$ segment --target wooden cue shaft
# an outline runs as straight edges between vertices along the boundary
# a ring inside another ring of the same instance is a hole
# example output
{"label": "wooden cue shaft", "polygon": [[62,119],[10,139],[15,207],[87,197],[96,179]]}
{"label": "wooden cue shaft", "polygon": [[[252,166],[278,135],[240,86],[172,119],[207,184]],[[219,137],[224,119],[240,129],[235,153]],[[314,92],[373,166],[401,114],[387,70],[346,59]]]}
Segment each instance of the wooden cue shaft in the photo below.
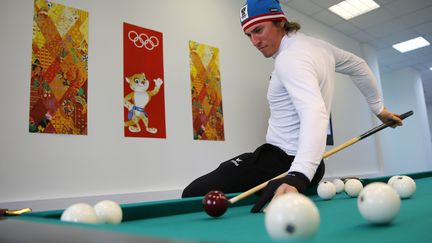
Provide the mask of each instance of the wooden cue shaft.
{"label": "wooden cue shaft", "polygon": [[[323,159],[326,158],[343,149],[350,146],[355,143],[381,130],[394,124],[394,122],[387,122],[389,123],[384,123],[364,133],[359,136],[353,138],[334,148],[328,151],[323,155]],[[254,187],[228,200],[232,204],[251,195],[267,186],[267,185],[269,181],[281,178],[287,175],[288,173],[289,172],[285,172],[273,178]],[[403,119],[413,114],[413,111],[409,111],[405,113],[400,115],[400,118]]]}

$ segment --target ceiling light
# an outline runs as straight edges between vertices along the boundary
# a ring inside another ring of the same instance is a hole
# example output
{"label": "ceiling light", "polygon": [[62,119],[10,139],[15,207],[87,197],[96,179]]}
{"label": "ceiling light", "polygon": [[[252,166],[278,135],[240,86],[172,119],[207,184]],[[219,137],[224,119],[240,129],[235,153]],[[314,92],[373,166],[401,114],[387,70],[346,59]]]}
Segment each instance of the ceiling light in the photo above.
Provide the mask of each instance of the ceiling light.
{"label": "ceiling light", "polygon": [[416,37],[418,38],[410,39],[410,40],[399,43],[396,44],[392,46],[394,48],[400,52],[403,53],[416,49],[426,46],[430,45],[430,44],[427,40],[422,37]]}
{"label": "ceiling light", "polygon": [[329,10],[333,12],[346,20],[350,19],[368,12],[379,7],[380,7],[377,3],[372,0],[346,0],[344,1],[330,7],[329,6]]}
{"label": "ceiling light", "polygon": [[432,71],[432,67],[428,68]]}

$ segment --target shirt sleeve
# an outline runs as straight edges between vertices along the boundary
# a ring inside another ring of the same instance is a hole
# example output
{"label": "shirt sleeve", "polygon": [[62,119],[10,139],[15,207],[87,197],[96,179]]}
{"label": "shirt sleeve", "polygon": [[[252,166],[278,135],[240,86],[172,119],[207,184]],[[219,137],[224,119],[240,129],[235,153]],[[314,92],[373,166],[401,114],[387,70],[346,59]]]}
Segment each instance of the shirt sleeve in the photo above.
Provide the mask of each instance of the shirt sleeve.
{"label": "shirt sleeve", "polygon": [[287,55],[282,54],[275,62],[275,73],[282,82],[290,96],[294,105],[300,120],[300,126],[298,148],[296,155],[289,172],[299,172],[305,175],[311,181],[322,158],[325,148],[329,117],[324,101],[322,97],[316,72],[313,66],[312,59],[301,55],[294,55],[291,53]]}
{"label": "shirt sleeve", "polygon": [[382,100],[381,94],[379,92],[377,85],[377,81],[373,73],[369,67],[365,60],[351,53],[335,47],[331,46],[332,51],[334,55],[336,63],[336,72],[344,74],[351,76],[350,77],[366,99],[371,111],[376,115],[382,112],[384,106]]}

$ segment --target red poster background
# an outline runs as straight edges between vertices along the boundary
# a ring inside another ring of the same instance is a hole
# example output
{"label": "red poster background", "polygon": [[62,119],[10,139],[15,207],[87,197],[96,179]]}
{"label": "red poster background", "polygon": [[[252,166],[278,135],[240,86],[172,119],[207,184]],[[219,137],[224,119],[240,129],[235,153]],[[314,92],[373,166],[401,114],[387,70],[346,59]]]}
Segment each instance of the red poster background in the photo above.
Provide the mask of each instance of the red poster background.
{"label": "red poster background", "polygon": [[[124,133],[126,137],[141,137],[166,138],[165,117],[164,90],[165,85],[163,65],[163,37],[162,33],[130,24],[124,23],[123,27],[124,31],[123,35],[124,51],[124,73],[123,77],[124,89],[124,97],[125,97],[132,92],[129,83],[126,82],[125,77],[129,77],[135,74],[141,73],[145,73],[146,78],[149,80],[150,85],[147,91],[152,91],[155,86],[154,79],[161,78],[163,82],[158,93],[152,97],[143,110],[148,114],[149,127],[158,129],[156,133],[147,132],[142,121],[138,122],[141,128],[141,132],[133,132],[129,131],[128,127],[124,127]],[[138,42],[136,38],[135,41],[130,40],[137,36],[133,33],[129,39],[129,31],[134,31],[139,35],[143,33],[153,40],[153,44],[142,38],[143,42]],[[123,105],[124,113],[124,122],[128,121],[128,109]],[[146,44],[149,48],[145,48]],[[140,48],[136,46],[143,46]]]}

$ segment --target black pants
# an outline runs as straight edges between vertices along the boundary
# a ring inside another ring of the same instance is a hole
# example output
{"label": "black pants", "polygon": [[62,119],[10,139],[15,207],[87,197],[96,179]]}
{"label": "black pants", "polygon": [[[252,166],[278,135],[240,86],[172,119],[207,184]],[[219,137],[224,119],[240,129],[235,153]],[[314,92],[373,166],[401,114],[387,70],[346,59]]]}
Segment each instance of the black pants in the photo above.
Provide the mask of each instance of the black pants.
{"label": "black pants", "polygon": [[[243,192],[252,188],[283,173],[288,171],[295,157],[288,155],[281,149],[270,144],[264,144],[251,153],[245,153],[220,164],[218,168],[211,172],[196,179],[187,186],[182,193],[182,198],[187,197],[202,196],[213,190],[218,190],[226,193]],[[322,160],[310,185],[317,185],[324,175],[325,170],[325,166]]]}

